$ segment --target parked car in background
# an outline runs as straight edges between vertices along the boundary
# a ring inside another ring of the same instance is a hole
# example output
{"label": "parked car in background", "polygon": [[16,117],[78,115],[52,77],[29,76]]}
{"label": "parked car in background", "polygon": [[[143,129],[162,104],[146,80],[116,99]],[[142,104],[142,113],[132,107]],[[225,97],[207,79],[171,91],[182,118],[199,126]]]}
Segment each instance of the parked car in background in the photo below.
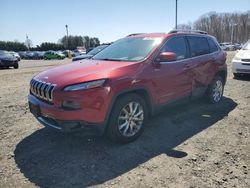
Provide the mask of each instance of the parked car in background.
{"label": "parked car in background", "polygon": [[86,54],[95,48],[93,47],[88,48],[86,50]]}
{"label": "parked car in background", "polygon": [[238,43],[235,43],[234,46],[235,51],[236,50],[240,50],[242,48],[242,44]]}
{"label": "parked car in background", "polygon": [[219,103],[222,98],[227,75],[226,54],[219,46],[215,38],[203,32],[190,32],[173,31],[168,34],[163,33],[145,34],[128,37],[119,40],[113,43],[84,63],[77,62],[53,68],[45,71],[33,77],[30,83],[30,92],[28,98],[30,111],[36,117],[39,122],[45,126],[61,131],[71,132],[92,130],[100,134],[106,134],[112,141],[124,143],[130,142],[138,138],[144,130],[146,119],[164,105],[185,99],[188,100],[200,96],[204,97],[209,103]]}
{"label": "parked car in background", "polygon": [[232,61],[232,71],[235,77],[239,77],[243,75],[250,75],[250,38],[242,48],[243,49],[239,50],[235,56]]}
{"label": "parked car in background", "polygon": [[36,54],[32,51],[27,51],[26,54],[26,59],[34,59],[35,55]]}
{"label": "parked car in background", "polygon": [[44,58],[45,60],[56,59],[64,59],[65,57],[65,55],[64,54],[53,51],[48,51],[44,53]]}
{"label": "parked car in background", "polygon": [[220,47],[224,50],[226,51],[233,50],[234,50],[234,46],[229,42],[222,42],[224,43],[220,43]]}
{"label": "parked car in background", "polygon": [[14,67],[16,70],[19,66],[18,63],[18,59],[10,53],[7,51],[0,50],[0,67],[7,67],[5,68]]}
{"label": "parked car in background", "polygon": [[64,50],[62,53],[66,56],[64,57],[69,57],[70,54],[71,58],[73,56],[73,52],[70,50]]}
{"label": "parked car in background", "polygon": [[45,52],[41,51],[35,51],[34,54],[33,58],[36,59],[43,59]]}
{"label": "parked car in background", "polygon": [[77,56],[86,54],[86,51],[77,49],[76,48],[73,52],[73,57],[76,57]]}
{"label": "parked car in background", "polygon": [[19,51],[18,53],[21,59],[26,59],[26,51]]}
{"label": "parked car in background", "polygon": [[98,46],[94,48],[86,54],[77,56],[75,57],[73,57],[72,61],[76,61],[84,59],[89,59],[101,51],[109,45],[101,45],[99,46]]}
{"label": "parked car in background", "polygon": [[22,60],[21,59],[20,55],[16,52],[12,51],[9,51],[10,54],[17,58],[18,61]]}

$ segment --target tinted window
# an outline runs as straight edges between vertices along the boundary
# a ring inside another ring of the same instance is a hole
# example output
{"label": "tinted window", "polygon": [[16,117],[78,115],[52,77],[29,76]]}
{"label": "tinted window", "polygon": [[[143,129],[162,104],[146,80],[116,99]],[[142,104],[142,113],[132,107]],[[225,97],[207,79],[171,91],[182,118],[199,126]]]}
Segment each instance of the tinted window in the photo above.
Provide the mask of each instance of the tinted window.
{"label": "tinted window", "polygon": [[218,51],[218,48],[215,42],[210,38],[208,38],[209,48],[210,46],[210,52],[212,53]]}
{"label": "tinted window", "polygon": [[187,58],[187,50],[185,40],[183,37],[176,37],[169,39],[161,51],[162,52],[172,52],[176,53],[177,60],[179,60]]}
{"label": "tinted window", "polygon": [[189,35],[188,40],[190,46],[191,56],[193,57],[202,55],[207,54],[210,52],[209,46],[206,38],[204,37],[200,37],[190,36]]}

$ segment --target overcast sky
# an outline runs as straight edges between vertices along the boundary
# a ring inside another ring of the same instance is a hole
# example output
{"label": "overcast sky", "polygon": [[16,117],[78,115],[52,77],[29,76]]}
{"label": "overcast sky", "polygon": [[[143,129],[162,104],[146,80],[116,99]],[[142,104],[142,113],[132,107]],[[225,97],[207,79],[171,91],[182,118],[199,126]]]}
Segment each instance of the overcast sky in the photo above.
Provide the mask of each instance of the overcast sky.
{"label": "overcast sky", "polygon": [[[93,37],[98,37],[103,42],[110,42],[125,36],[131,33],[146,32],[167,32],[173,28],[175,24],[175,0],[70,0],[45,0],[41,1],[31,0],[0,0],[0,40],[9,41],[17,40],[24,43],[26,34],[27,34],[35,46],[43,42],[56,42],[66,34],[65,24],[68,24],[69,32],[70,35],[87,35]],[[244,12],[250,9],[250,0],[178,0],[178,24],[192,22],[196,20],[202,15],[209,12],[214,11],[219,13],[224,12]]]}

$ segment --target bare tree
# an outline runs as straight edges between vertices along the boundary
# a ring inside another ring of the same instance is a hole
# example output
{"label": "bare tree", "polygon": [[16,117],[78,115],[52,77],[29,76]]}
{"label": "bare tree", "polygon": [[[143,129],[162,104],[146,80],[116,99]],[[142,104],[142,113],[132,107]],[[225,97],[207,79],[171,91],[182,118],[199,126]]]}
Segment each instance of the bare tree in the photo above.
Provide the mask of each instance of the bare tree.
{"label": "bare tree", "polygon": [[232,40],[232,42],[244,43],[245,42],[250,38],[250,11],[248,11],[244,13],[221,13],[211,12],[200,17],[194,24],[194,29],[202,30],[206,31],[210,34],[216,36],[217,40],[221,42],[228,42]]}

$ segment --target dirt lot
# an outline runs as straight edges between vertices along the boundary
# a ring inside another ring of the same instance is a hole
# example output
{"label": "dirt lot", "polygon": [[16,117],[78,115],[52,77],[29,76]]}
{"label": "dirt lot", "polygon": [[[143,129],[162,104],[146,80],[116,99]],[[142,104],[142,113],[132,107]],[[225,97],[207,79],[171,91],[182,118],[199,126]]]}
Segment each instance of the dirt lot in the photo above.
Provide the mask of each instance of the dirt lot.
{"label": "dirt lot", "polygon": [[88,186],[107,187],[193,187],[201,188],[210,187],[250,187],[250,79],[233,80],[230,63],[233,53],[228,52],[228,68],[229,72],[223,100],[219,105],[208,105],[199,100],[185,105],[164,110],[149,121],[143,135],[135,142],[125,145],[118,145],[110,142],[104,138],[98,137],[88,137],[81,135],[65,135],[43,128],[29,112],[27,104],[27,96],[29,89],[29,82],[32,77],[39,72],[55,65],[70,62],[69,60],[59,61],[21,61],[19,70],[10,69],[0,70],[0,187],[61,187],[84,187]]}

